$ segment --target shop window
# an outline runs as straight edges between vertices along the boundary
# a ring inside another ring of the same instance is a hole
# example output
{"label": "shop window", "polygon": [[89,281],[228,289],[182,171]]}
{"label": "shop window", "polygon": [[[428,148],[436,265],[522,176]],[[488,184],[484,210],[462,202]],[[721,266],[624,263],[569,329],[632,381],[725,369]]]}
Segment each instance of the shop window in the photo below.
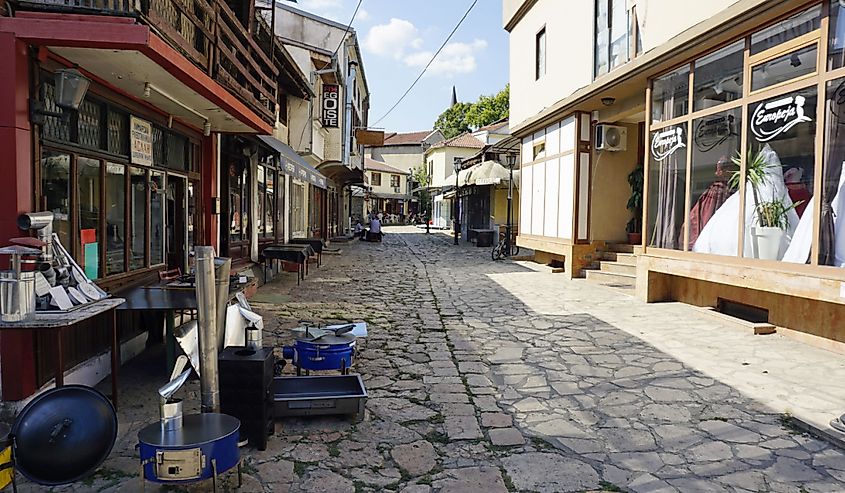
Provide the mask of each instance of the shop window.
{"label": "shop window", "polygon": [[400,187],[400,176],[398,175],[391,175],[391,187],[395,188]]}
{"label": "shop window", "polygon": [[[824,157],[821,188],[822,193],[818,210],[820,210],[818,264],[827,266],[845,267],[845,78],[829,81],[826,89],[825,110]],[[808,206],[808,215],[812,207]]]}
{"label": "shop window", "polygon": [[263,166],[257,166],[257,197],[256,204],[257,208],[256,225],[259,237],[264,237],[266,222],[266,179],[267,169]]}
{"label": "shop window", "polygon": [[82,146],[93,149],[100,149],[102,146],[101,132],[102,114],[102,106],[87,99],[81,103],[79,108],[77,122],[78,120],[78,143]]}
{"label": "shop window", "polygon": [[147,229],[146,223],[148,208],[148,183],[146,169],[133,167],[130,170],[130,237],[129,266],[131,270],[139,269],[145,267],[146,263]]}
{"label": "shop window", "polygon": [[693,120],[693,136],[692,159],[690,169],[690,209],[688,213],[688,250],[705,253],[737,256],[736,240],[739,214],[739,195],[735,195],[736,187],[731,178],[739,168],[739,158],[741,147],[741,127],[742,111],[740,107]]}
{"label": "shop window", "polygon": [[669,120],[683,116],[687,114],[689,105],[689,89],[690,67],[687,65],[675,71],[653,80],[651,103],[652,121],[655,123]]}
{"label": "shop window", "polygon": [[110,153],[121,155],[129,155],[129,142],[128,115],[110,109],[108,110],[107,131],[107,146]]}
{"label": "shop window", "polygon": [[815,150],[817,89],[813,87],[799,91],[780,95],[748,105],[748,149],[745,158],[745,176],[743,180],[745,188],[744,233],[744,256],[769,260],[785,260],[803,263],[808,259],[812,238],[812,202]]}
{"label": "shop window", "polygon": [[113,163],[107,163],[105,177],[105,211],[106,233],[106,275],[110,275],[124,272],[126,227],[125,226],[126,199],[125,178],[125,165]]}
{"label": "shop window", "polygon": [[79,206],[77,210],[78,215],[77,219],[79,227],[80,255],[77,261],[84,270],[87,277],[93,280],[101,278],[100,265],[100,229],[99,225],[101,206],[101,177],[101,165],[99,160],[79,156],[77,160],[78,176],[78,195]]}
{"label": "shop window", "polygon": [[375,172],[371,172],[371,185],[374,186],[381,186],[381,173]]}
{"label": "shop window", "polygon": [[743,87],[744,39],[695,61],[695,71],[693,93],[693,112],[706,109],[741,98],[743,93]]}
{"label": "shop window", "polygon": [[165,183],[165,175],[161,172],[151,171],[150,177],[150,265],[159,265],[164,263],[165,235],[165,194],[166,190]]}
{"label": "shop window", "polygon": [[249,224],[249,195],[248,186],[249,182],[248,167],[240,160],[229,165],[229,233],[231,242],[238,242],[248,240]]}
{"label": "shop window", "polygon": [[535,80],[539,80],[546,72],[546,30],[545,27],[537,33],[535,43]]}
{"label": "shop window", "polygon": [[545,157],[545,141],[534,144],[532,148],[532,156],[534,161],[541,158]]}
{"label": "shop window", "polygon": [[685,211],[687,124],[671,126],[652,132],[650,136],[651,148],[651,161],[649,173],[648,209],[649,221],[649,246],[678,250],[683,248],[683,231]]}
{"label": "shop window", "polygon": [[828,69],[832,70],[845,67],[845,8],[839,0],[830,0],[829,26],[828,47]]}
{"label": "shop window", "polygon": [[41,155],[41,194],[43,202],[42,210],[54,212],[53,229],[66,249],[71,249],[71,225],[69,213],[70,195],[70,165],[71,158],[69,154],[46,150]]}
{"label": "shop window", "polygon": [[594,46],[594,76],[597,77],[629,61],[630,39],[629,34],[629,17],[625,0],[596,0],[595,9],[595,30],[596,36]]}
{"label": "shop window", "polygon": [[305,199],[305,185],[298,181],[291,182],[291,195],[289,219],[292,237],[305,236],[305,232],[306,228],[305,223]]}
{"label": "shop window", "polygon": [[796,78],[805,75],[815,73],[817,65],[817,44],[814,44],[766,61],[752,67],[751,82],[751,90],[754,91]]}
{"label": "shop window", "polygon": [[751,36],[751,41],[750,54],[753,55],[760,53],[794,39],[819,29],[821,21],[821,6],[818,5],[775,24],[756,33]]}
{"label": "shop window", "polygon": [[264,217],[264,236],[270,238],[274,237],[275,226],[277,214],[276,189],[276,170],[267,167],[265,195],[266,201]]}
{"label": "shop window", "polygon": [[[66,142],[71,142],[70,125],[70,120],[59,117],[49,116],[45,118],[45,122],[41,127],[42,136],[50,140]],[[53,84],[47,83],[43,85],[43,98],[46,111],[60,113],[64,111],[55,104],[55,88]]]}

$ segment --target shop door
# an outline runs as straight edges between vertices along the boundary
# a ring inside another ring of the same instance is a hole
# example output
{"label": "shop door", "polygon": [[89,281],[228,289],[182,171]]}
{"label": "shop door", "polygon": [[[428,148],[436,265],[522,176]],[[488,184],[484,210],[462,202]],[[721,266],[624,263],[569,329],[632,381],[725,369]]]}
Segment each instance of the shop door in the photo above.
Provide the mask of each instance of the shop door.
{"label": "shop door", "polygon": [[167,178],[166,206],[167,216],[166,227],[166,259],[168,268],[181,268],[183,272],[187,270],[188,236],[187,231],[188,227],[187,188],[187,179],[181,176],[169,174]]}

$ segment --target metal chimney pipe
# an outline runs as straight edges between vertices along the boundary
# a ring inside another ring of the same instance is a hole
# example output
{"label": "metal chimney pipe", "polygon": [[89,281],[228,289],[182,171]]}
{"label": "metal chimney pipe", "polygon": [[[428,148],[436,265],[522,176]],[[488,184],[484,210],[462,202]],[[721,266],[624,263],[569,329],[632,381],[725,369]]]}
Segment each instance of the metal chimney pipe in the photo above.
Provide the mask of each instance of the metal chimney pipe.
{"label": "metal chimney pipe", "polygon": [[202,413],[217,413],[220,409],[220,402],[217,358],[218,354],[217,337],[217,306],[215,292],[215,265],[214,248],[210,246],[195,246],[196,260],[195,264],[196,278],[196,294],[198,310],[198,328],[200,360],[201,407]]}
{"label": "metal chimney pipe", "polygon": [[216,327],[216,331],[217,351],[223,351],[225,340],[225,331],[227,314],[230,277],[231,267],[231,258],[225,258],[219,257],[214,259],[215,271],[215,291],[217,312]]}

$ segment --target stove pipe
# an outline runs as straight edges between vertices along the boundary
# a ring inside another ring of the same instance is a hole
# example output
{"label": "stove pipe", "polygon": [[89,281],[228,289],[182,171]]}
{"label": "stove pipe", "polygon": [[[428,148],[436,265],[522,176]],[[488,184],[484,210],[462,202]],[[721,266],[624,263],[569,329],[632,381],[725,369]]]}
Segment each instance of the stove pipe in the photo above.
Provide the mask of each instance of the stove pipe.
{"label": "stove pipe", "polygon": [[196,292],[198,311],[198,327],[200,358],[201,410],[205,413],[217,413],[220,409],[220,402],[217,357],[218,353],[217,336],[217,306],[215,292],[215,265],[214,248],[210,246],[195,246],[196,260],[195,266],[196,274]]}
{"label": "stove pipe", "polygon": [[227,314],[229,287],[231,267],[231,258],[225,258],[219,257],[214,259],[215,273],[215,280],[214,284],[215,288],[216,304],[216,331],[217,351],[223,351],[225,340],[225,331]]}
{"label": "stove pipe", "polygon": [[42,212],[37,212],[20,214],[17,219],[17,225],[22,230],[32,230],[36,231],[37,238],[46,244],[42,248],[42,253],[39,260],[46,263],[51,263],[53,259],[53,248],[52,244],[53,224],[54,216],[53,212],[44,211]]}

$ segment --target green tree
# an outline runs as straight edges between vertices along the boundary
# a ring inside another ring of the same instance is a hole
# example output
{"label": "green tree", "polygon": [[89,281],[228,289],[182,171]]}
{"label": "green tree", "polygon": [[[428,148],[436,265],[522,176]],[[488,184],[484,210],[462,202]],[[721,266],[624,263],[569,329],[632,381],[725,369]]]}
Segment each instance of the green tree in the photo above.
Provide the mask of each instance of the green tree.
{"label": "green tree", "polygon": [[497,94],[492,96],[488,96],[482,95],[477,102],[473,104],[467,112],[465,121],[469,127],[476,129],[485,126],[509,116],[509,85],[506,85],[504,89]]}
{"label": "green tree", "polygon": [[466,122],[466,115],[472,105],[469,103],[463,103],[459,102],[444,111],[438,118],[433,128],[441,130],[445,138],[448,139],[469,131],[469,127]]}
{"label": "green tree", "polygon": [[416,194],[419,201],[419,212],[427,211],[430,215],[431,199],[429,191],[425,188],[431,182],[427,172],[427,168],[424,163],[413,169],[412,178],[415,188],[422,188]]}
{"label": "green tree", "polygon": [[488,125],[509,116],[509,84],[504,89],[492,96],[481,95],[475,103],[458,103],[446,109],[438,118],[434,125],[435,129],[441,130],[447,140],[448,139],[469,131]]}

